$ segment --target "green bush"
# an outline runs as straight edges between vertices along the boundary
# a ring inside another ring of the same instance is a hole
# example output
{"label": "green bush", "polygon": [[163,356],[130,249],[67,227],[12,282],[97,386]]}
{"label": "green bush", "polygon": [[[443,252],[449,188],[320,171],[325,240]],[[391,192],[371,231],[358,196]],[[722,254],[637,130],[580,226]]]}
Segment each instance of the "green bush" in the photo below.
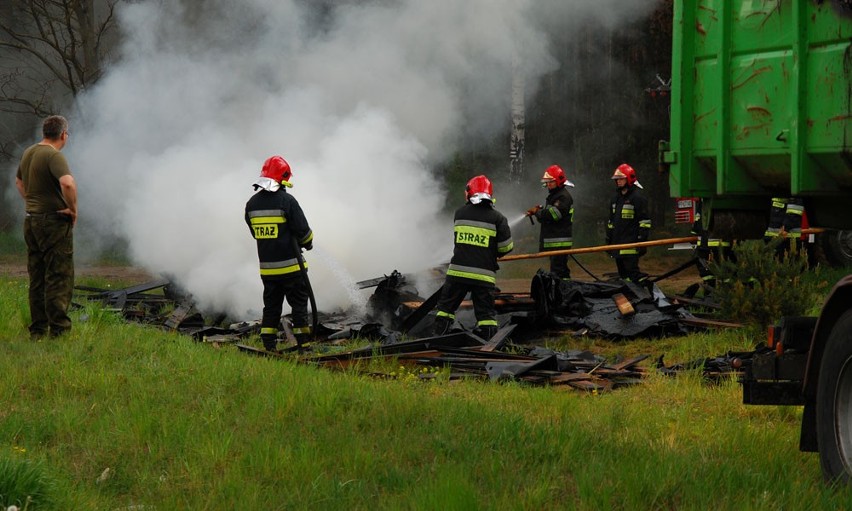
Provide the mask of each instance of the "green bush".
{"label": "green bush", "polygon": [[734,257],[711,262],[711,268],[717,279],[715,295],[721,307],[720,316],[763,328],[784,316],[804,316],[813,308],[817,291],[816,279],[803,278],[808,269],[807,254],[802,250],[794,250],[777,255],[778,244],[785,240],[780,239],[768,244],[758,240],[754,240],[737,243],[733,248]]}

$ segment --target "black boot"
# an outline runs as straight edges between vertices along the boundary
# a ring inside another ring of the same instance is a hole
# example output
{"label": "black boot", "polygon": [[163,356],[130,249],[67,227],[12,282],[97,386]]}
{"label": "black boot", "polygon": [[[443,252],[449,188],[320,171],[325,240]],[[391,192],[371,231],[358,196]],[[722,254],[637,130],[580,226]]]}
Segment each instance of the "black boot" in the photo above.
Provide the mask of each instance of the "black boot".
{"label": "black boot", "polygon": [[277,337],[273,335],[269,334],[264,334],[260,336],[264,346],[265,351],[277,351]]}
{"label": "black boot", "polygon": [[453,321],[451,318],[444,316],[438,316],[435,320],[433,326],[433,336],[441,336],[446,335],[449,331],[452,325]]}
{"label": "black boot", "polygon": [[496,334],[497,330],[497,326],[488,325],[490,326],[480,326],[475,329],[474,334],[486,341],[488,341]]}

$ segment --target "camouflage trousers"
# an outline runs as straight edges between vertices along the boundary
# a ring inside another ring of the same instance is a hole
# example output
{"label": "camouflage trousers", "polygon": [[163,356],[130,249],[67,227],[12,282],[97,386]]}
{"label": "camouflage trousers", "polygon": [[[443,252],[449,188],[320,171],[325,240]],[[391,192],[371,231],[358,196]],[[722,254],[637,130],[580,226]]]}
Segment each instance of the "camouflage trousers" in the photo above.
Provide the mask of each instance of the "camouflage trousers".
{"label": "camouflage trousers", "polygon": [[54,213],[27,215],[24,222],[24,236],[27,247],[28,259],[27,265],[29,277],[29,303],[32,323],[28,326],[31,337],[37,338],[49,334],[54,337],[71,329],[71,320],[67,313],[71,302],[74,283],[73,240],[73,225],[68,217]]}

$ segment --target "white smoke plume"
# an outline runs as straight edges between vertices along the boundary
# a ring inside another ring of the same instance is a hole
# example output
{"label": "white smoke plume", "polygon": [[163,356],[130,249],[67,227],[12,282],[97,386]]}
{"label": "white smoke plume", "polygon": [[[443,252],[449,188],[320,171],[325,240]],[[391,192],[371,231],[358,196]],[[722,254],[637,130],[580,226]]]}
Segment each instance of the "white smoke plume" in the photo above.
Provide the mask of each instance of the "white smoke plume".
{"label": "white smoke plume", "polygon": [[451,246],[451,222],[441,214],[445,191],[429,169],[453,154],[460,125],[484,139],[507,132],[512,55],[520,55],[530,94],[538,77],[560,65],[549,56],[546,33],[592,22],[611,28],[651,11],[654,0],[403,0],[332,2],[273,0],[166,2],[148,0],[126,5],[119,13],[125,39],[121,59],[94,88],[81,98],[67,153],[80,187],[78,253],[96,247],[98,241],[121,236],[128,241],[133,261],[151,272],[176,276],[203,306],[226,311],[243,318],[262,307],[255,244],[243,219],[243,209],[265,158],[280,153],[293,166],[293,189],[314,231],[316,252],[306,254],[319,309],[328,310],[354,301],[344,281],[374,278],[395,269],[414,272],[439,263]]}

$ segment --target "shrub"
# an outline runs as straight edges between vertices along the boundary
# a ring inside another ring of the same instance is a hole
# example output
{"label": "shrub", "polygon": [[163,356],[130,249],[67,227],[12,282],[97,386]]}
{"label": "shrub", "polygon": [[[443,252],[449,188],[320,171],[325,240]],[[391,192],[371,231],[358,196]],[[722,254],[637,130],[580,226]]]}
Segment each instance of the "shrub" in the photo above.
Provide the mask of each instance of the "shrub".
{"label": "shrub", "polygon": [[812,307],[817,290],[814,279],[802,279],[803,274],[808,270],[807,254],[802,250],[792,250],[778,255],[777,247],[783,240],[779,239],[767,244],[758,240],[739,242],[733,248],[734,257],[711,262],[711,269],[717,277],[715,295],[721,307],[720,315],[740,322],[758,326],[762,328],[777,321],[783,316],[805,316]]}

